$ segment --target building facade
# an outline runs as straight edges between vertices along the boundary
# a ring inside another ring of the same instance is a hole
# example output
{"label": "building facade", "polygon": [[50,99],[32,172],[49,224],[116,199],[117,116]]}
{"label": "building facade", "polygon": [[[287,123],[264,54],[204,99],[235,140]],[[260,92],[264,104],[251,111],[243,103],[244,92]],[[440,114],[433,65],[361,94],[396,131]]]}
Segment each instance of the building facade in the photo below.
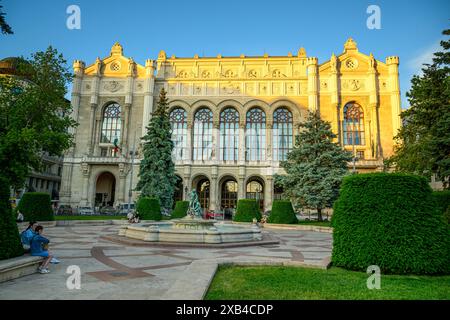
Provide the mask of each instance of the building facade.
{"label": "building facade", "polygon": [[[274,174],[283,172],[278,164],[292,147],[299,123],[303,121],[308,111],[318,110],[322,118],[330,123],[342,147],[353,152],[357,158],[355,166],[358,172],[382,170],[383,159],[393,153],[393,137],[400,126],[399,57],[388,57],[384,63],[360,52],[355,42],[350,38],[345,44],[343,52],[320,64],[317,58],[308,56],[303,48],[286,56],[268,56],[206,57],[178,58],[161,51],[156,60],[147,60],[143,66],[123,55],[121,44],[115,43],[108,58],[97,58],[94,64],[87,66],[81,61],[75,61],[73,65],[75,76],[72,93],[73,117],[80,125],[74,130],[76,146],[68,151],[64,159],[61,195],[61,203],[76,206],[115,206],[128,200],[129,193],[137,183],[141,149],[140,139],[144,134],[161,89],[165,88],[168,94],[175,147],[173,155],[180,182],[176,198],[183,199],[190,190],[197,189],[202,207],[213,210],[232,208],[239,198],[257,198],[263,210],[270,210],[273,199],[280,197],[282,190],[274,186]],[[138,153],[133,163],[130,153],[135,147]],[[139,195],[132,190],[132,201]]]}

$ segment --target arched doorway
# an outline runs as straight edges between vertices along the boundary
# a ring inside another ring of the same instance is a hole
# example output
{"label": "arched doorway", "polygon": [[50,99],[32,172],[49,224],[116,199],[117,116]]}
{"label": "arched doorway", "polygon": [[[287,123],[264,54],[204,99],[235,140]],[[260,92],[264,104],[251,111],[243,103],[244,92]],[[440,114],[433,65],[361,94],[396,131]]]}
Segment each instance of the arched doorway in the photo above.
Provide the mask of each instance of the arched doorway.
{"label": "arched doorway", "polygon": [[175,207],[176,202],[179,201],[183,200],[183,181],[181,177],[177,176],[176,175],[177,179],[176,188],[175,187],[173,198],[173,207]]}
{"label": "arched doorway", "polygon": [[221,184],[221,198],[220,202],[221,210],[223,210],[225,218],[232,218],[235,211],[237,205],[238,191],[238,186],[236,180],[233,178],[225,178]]}
{"label": "arched doorway", "polygon": [[116,181],[115,177],[112,173],[108,172],[104,172],[98,176],[96,184],[95,199],[95,206],[100,207],[113,206],[115,199],[115,193]]}
{"label": "arched doorway", "polygon": [[209,179],[205,178],[203,178],[198,181],[196,185],[196,189],[201,207],[204,211],[209,209],[210,195],[210,183]]}
{"label": "arched doorway", "polygon": [[273,199],[276,200],[283,200],[283,193],[284,191],[282,186],[280,185],[275,184],[274,187],[274,194]]}
{"label": "arched doorway", "polygon": [[256,199],[258,203],[260,210],[264,210],[264,184],[262,180],[258,178],[252,178],[248,180],[246,187],[246,198],[249,199]]}

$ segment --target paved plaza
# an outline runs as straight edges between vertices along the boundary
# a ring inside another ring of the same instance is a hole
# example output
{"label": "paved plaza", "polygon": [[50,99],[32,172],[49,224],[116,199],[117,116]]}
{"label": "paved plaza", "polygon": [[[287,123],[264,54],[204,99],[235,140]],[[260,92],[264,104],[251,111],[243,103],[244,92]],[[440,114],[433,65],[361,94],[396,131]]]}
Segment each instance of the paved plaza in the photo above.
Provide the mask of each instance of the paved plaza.
{"label": "paved plaza", "polygon": [[[62,226],[45,228],[45,235],[51,239],[50,250],[61,260],[60,264],[50,266],[50,274],[34,274],[0,284],[0,299],[140,299],[177,299],[181,297],[171,293],[179,292],[184,280],[190,287],[189,280],[195,277],[196,271],[200,276],[212,277],[215,269],[204,267],[212,262],[231,262],[256,263],[273,262],[302,263],[324,267],[328,264],[331,255],[332,235],[327,233],[293,230],[263,230],[267,235],[278,240],[280,244],[230,248],[202,248],[159,246],[131,246],[106,240],[102,236],[117,235],[120,225],[104,225],[102,226]],[[78,265],[81,270],[81,289],[69,290],[65,284],[70,275],[65,272],[70,265]],[[189,288],[185,288],[188,295]]]}

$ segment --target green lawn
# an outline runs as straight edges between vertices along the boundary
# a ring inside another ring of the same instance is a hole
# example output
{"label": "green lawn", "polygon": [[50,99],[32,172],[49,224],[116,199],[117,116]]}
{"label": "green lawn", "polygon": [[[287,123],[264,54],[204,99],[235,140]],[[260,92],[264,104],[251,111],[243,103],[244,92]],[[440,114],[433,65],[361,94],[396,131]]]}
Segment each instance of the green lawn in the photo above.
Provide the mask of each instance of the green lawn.
{"label": "green lawn", "polygon": [[289,299],[310,300],[347,299],[351,300],[380,299],[392,300],[405,299],[450,299],[450,276],[407,276],[387,275],[381,276],[381,289],[367,289],[366,283],[369,275],[365,273],[350,271],[335,267],[327,270],[297,267],[242,267],[222,266],[218,271],[205,298],[211,300],[277,299],[282,300]]}
{"label": "green lawn", "polygon": [[312,225],[316,226],[331,227],[331,222],[329,221],[324,221],[318,222],[320,221],[313,221],[309,220],[307,221],[299,221],[298,224],[303,225]]}
{"label": "green lawn", "polygon": [[76,215],[74,216],[55,216],[55,220],[115,220],[126,219],[126,217],[124,216],[115,216],[95,215]]}

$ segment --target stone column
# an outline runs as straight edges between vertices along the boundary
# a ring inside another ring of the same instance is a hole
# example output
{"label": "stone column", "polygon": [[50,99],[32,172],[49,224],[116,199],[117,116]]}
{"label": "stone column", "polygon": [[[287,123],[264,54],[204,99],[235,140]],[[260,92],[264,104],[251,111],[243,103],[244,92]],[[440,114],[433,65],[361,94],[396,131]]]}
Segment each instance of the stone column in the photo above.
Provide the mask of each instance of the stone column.
{"label": "stone column", "polygon": [[218,183],[217,179],[218,177],[218,170],[217,166],[213,165],[211,169],[212,169],[210,185],[210,202],[209,209],[212,210],[217,210],[220,208],[220,204],[218,204]]}
{"label": "stone column", "polygon": [[96,114],[97,104],[91,104],[90,116],[89,139],[89,155],[93,155],[95,139],[95,120]]}
{"label": "stone column", "polygon": [[246,153],[245,146],[245,127],[246,125],[244,120],[241,120],[239,124],[239,146],[238,163],[241,167],[242,166],[245,164],[245,151]]}
{"label": "stone column", "polygon": [[83,182],[81,200],[81,205],[84,205],[89,206],[89,187],[90,169],[90,165],[87,163],[82,163],[81,165],[81,169],[83,178]]}
{"label": "stone column", "polygon": [[368,110],[370,114],[370,135],[369,148],[370,152],[369,157],[374,159],[378,159],[378,147],[379,143],[378,134],[378,125],[377,106],[379,105],[377,87],[377,75],[375,67],[376,63],[372,53],[370,55],[368,75],[368,81],[369,101]]}
{"label": "stone column", "polygon": [[388,66],[389,74],[389,80],[391,96],[391,106],[392,118],[393,136],[396,136],[398,131],[401,126],[401,120],[400,116],[401,110],[400,95],[399,72],[398,74],[399,58],[396,56],[392,56],[385,59]]}
{"label": "stone column", "polygon": [[212,145],[213,151],[212,149],[213,155],[212,159],[216,165],[217,164],[218,164],[220,160],[220,122],[218,121],[214,121],[213,126],[213,147]]}
{"label": "stone column", "polygon": [[314,57],[311,57],[306,59],[308,74],[308,107],[310,111],[314,112],[319,110],[318,84],[318,70],[317,72],[318,64],[318,59]]}
{"label": "stone column", "polygon": [[142,133],[141,133],[143,137],[146,133],[146,126],[148,125],[153,107],[153,102],[154,82],[155,78],[154,73],[155,71],[154,60],[147,59],[145,64],[145,68],[144,93],[144,102],[143,113],[142,120],[143,118]]}
{"label": "stone column", "polygon": [[127,199],[126,194],[126,179],[128,172],[127,172],[125,163],[120,163],[119,166],[119,183],[118,190],[119,190],[118,194],[116,198],[116,202],[120,204],[121,203],[127,202],[126,199]]}
{"label": "stone column", "polygon": [[332,130],[337,136],[338,141],[340,142],[340,136],[339,113],[338,115],[339,109],[339,102],[340,104],[339,98],[338,77],[337,62],[337,58],[333,52],[330,62],[330,68],[329,85],[331,102],[332,118],[331,126]]}
{"label": "stone column", "polygon": [[273,157],[272,148],[273,150],[273,121],[268,121],[266,125],[266,160],[272,167],[276,161]]}
{"label": "stone column", "polygon": [[238,199],[245,199],[246,195],[245,193],[246,189],[245,182],[246,169],[245,166],[239,166],[238,185]]}
{"label": "stone column", "polygon": [[128,152],[133,146],[129,147],[130,128],[131,108],[131,104],[127,103],[125,105],[124,121],[124,125],[122,128],[123,132],[122,135],[122,139],[121,143],[122,147],[122,153],[126,156]]}
{"label": "stone column", "polygon": [[188,119],[187,130],[187,136],[185,158],[185,163],[187,164],[191,164],[193,159],[192,158],[193,151],[192,148],[192,138],[193,122]]}
{"label": "stone column", "polygon": [[273,194],[274,190],[273,185],[273,177],[271,176],[267,176],[266,179],[266,184],[264,190],[264,211],[266,211],[271,210],[273,201]]}

